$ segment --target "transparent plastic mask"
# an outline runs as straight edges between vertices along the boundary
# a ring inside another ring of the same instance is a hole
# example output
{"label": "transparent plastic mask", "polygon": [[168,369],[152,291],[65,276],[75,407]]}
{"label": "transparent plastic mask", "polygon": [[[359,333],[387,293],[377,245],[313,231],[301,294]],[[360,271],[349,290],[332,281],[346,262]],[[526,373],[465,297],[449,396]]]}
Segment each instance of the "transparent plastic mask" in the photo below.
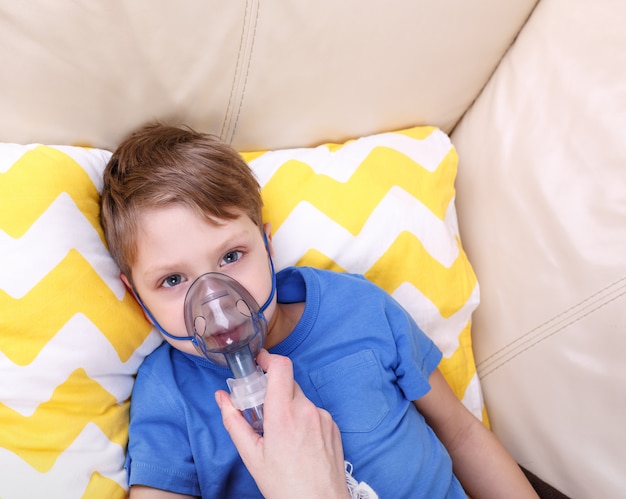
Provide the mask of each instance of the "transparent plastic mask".
{"label": "transparent plastic mask", "polygon": [[233,405],[242,411],[247,420],[258,432],[262,434],[263,408],[263,400],[265,395],[266,379],[264,373],[257,365],[255,359],[262,347],[267,336],[267,325],[258,304],[248,291],[237,281],[223,274],[217,273],[208,273],[201,276],[193,282],[187,293],[184,304],[184,314],[186,327],[196,349],[205,357],[216,364],[229,367],[234,377],[228,380]]}

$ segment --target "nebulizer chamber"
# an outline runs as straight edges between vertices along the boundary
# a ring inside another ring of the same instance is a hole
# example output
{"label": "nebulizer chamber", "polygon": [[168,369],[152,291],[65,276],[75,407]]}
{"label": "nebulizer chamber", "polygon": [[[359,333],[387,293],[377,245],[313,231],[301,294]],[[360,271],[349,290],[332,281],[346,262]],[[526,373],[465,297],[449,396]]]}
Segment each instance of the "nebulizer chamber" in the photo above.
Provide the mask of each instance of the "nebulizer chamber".
{"label": "nebulizer chamber", "polygon": [[263,433],[263,404],[266,388],[266,377],[262,370],[256,363],[256,356],[262,348],[267,335],[267,325],[256,301],[242,285],[225,274],[217,273],[208,273],[201,276],[192,283],[185,298],[184,311],[186,327],[196,349],[210,361],[230,368],[233,378],[227,380],[233,405],[240,410],[246,419],[258,433]]}

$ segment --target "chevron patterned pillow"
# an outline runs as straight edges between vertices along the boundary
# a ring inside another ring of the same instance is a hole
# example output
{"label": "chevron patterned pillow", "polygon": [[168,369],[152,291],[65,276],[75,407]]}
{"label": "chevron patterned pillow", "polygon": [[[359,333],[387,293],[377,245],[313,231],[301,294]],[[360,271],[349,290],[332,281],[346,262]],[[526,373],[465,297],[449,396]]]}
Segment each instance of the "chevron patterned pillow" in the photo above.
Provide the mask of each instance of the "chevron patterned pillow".
{"label": "chevron patterned pillow", "polygon": [[[110,155],[107,151],[65,146],[0,144],[0,300],[0,379],[12,381],[0,383],[0,465],[2,469],[0,497],[126,498],[126,476],[123,468],[128,418],[128,401],[135,372],[145,356],[161,342],[119,280],[118,271],[105,246],[99,222],[98,199],[102,171]],[[242,153],[260,179],[265,205],[264,217],[273,224],[276,267],[298,264],[361,273],[391,293],[410,312],[423,330],[433,338],[445,355],[440,368],[459,397],[473,413],[487,423],[479,382],[476,376],[470,336],[471,315],[478,303],[478,284],[459,240],[454,203],[457,156],[447,136],[435,128],[419,128],[370,136],[342,144],[279,151]]]}
{"label": "chevron patterned pillow", "polygon": [[276,266],[305,265],[363,274],[395,297],[411,314],[421,329],[433,339],[445,355],[439,368],[457,395],[474,414],[488,425],[481,389],[476,372],[470,337],[471,316],[479,301],[478,282],[460,243],[454,201],[457,154],[447,135],[434,127],[417,127],[411,129],[359,138],[342,144],[328,144],[317,147],[242,153],[259,179],[265,204],[264,220],[272,223]]}
{"label": "chevron patterned pillow", "polygon": [[99,191],[102,171],[111,153],[102,150],[34,145],[0,144],[0,332],[0,498],[11,499],[27,497],[74,498],[125,498],[127,489],[124,459],[128,419],[128,402],[134,375],[141,361],[161,340],[151,329],[132,297],[128,295],[118,277],[119,271],[107,251],[99,223]]}

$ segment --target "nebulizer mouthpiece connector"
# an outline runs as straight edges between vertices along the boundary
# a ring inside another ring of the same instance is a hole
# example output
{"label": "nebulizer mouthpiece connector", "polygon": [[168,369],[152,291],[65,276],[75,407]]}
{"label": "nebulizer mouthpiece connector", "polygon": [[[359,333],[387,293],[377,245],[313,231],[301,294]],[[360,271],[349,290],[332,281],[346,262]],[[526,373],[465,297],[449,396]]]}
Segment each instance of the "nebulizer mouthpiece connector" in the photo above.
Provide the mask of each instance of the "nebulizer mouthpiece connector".
{"label": "nebulizer mouthpiece connector", "polygon": [[210,361],[230,368],[234,378],[227,380],[233,405],[242,412],[246,419],[258,433],[263,433],[263,403],[267,386],[266,376],[256,362],[255,358],[263,346],[267,335],[267,325],[256,301],[242,285],[230,277],[220,273],[208,273],[201,276],[192,283],[185,298],[184,309],[186,327],[194,345],[199,352]]}

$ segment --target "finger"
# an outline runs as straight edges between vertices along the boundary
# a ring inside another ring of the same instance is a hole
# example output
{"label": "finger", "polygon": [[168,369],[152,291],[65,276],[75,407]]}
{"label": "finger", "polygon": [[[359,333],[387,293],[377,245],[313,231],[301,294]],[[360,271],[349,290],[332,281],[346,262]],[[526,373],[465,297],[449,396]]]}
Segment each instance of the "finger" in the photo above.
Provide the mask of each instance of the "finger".
{"label": "finger", "polygon": [[[266,401],[270,402],[269,411],[272,405],[279,407],[283,407],[285,403],[291,402],[300,391],[299,387],[294,380],[293,367],[291,360],[287,357],[273,354],[269,354],[266,350],[262,350],[257,357],[257,361],[267,374],[268,383]],[[269,409],[266,404],[266,410]]]}
{"label": "finger", "polygon": [[265,372],[268,366],[269,365],[267,364],[271,362],[272,353],[271,355],[266,349],[262,348],[256,358],[257,363],[259,364]]}
{"label": "finger", "polygon": [[228,393],[222,390],[218,390],[215,394],[215,398],[222,415],[223,424],[226,430],[229,434],[240,455],[247,467],[249,463],[259,462],[259,455],[262,451],[262,437],[253,430],[249,423],[245,420],[240,411],[233,406]]}

